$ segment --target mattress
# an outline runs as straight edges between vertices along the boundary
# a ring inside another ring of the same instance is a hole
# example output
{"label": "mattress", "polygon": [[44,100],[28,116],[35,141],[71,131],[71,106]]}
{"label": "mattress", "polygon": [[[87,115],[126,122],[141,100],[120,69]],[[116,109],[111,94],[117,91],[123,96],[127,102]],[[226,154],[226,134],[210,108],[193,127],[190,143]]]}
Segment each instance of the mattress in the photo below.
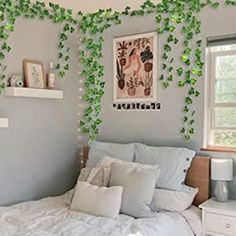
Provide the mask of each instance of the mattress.
{"label": "mattress", "polygon": [[201,224],[198,209],[193,207],[186,211],[179,213],[162,212],[156,213],[155,217],[143,219],[135,219],[129,216],[121,214],[118,219],[113,219],[102,217],[97,217],[79,212],[69,210],[66,204],[66,195],[47,198],[41,200],[22,203],[8,207],[0,207],[0,235],[3,236],[59,236],[157,236],[186,236],[201,235]]}

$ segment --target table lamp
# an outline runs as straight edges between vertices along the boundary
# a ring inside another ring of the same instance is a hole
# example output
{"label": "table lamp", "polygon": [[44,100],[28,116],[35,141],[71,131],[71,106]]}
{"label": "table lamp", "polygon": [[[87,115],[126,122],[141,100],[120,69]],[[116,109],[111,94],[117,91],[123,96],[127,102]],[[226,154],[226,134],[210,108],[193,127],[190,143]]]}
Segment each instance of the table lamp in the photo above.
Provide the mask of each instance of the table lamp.
{"label": "table lamp", "polygon": [[211,179],[216,181],[215,191],[214,189],[215,197],[216,201],[220,202],[224,202],[228,201],[229,190],[228,181],[232,181],[233,179],[233,160],[231,159],[212,159],[211,164]]}

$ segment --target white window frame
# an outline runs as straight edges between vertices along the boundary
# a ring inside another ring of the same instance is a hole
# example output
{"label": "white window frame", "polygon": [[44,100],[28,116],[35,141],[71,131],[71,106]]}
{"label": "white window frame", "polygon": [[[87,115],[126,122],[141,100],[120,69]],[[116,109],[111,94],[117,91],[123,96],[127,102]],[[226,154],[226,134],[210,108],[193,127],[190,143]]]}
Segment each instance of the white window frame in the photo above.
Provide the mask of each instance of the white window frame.
{"label": "white window frame", "polygon": [[235,149],[236,147],[236,146],[221,146],[217,145],[217,147],[213,142],[213,133],[215,130],[232,131],[236,132],[236,127],[216,127],[215,124],[215,117],[214,112],[215,108],[223,108],[221,107],[228,108],[236,108],[236,102],[234,103],[219,103],[215,102],[215,96],[216,74],[216,69],[215,71],[216,65],[216,58],[219,56],[236,56],[236,50],[214,51],[209,48],[208,47],[206,54],[207,59],[206,74],[207,76],[205,90],[205,97],[204,120],[204,148],[209,149],[214,149],[214,148],[218,149],[222,148],[223,149]]}

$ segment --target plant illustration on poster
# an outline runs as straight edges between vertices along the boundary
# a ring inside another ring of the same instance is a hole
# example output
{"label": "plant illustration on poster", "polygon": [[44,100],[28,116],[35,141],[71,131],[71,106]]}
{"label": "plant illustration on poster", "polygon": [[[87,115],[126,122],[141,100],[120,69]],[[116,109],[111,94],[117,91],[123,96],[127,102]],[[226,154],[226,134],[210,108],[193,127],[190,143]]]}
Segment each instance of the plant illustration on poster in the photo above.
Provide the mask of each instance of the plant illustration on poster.
{"label": "plant illustration on poster", "polygon": [[157,65],[157,43],[157,37],[156,33],[145,33],[147,34],[142,34],[114,39],[113,45],[114,55],[114,76],[113,80],[114,98],[114,103],[131,102],[157,102]]}

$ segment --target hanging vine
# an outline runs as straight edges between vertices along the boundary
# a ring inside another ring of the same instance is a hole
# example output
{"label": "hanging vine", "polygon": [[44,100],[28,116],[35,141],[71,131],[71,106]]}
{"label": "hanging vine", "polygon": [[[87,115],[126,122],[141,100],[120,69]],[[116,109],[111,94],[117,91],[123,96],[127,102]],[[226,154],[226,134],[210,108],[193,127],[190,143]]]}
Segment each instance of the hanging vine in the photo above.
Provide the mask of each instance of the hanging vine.
{"label": "hanging vine", "polygon": [[11,32],[15,31],[15,22],[18,17],[22,16],[28,19],[41,19],[39,20],[49,19],[53,22],[62,24],[62,30],[59,35],[59,41],[58,50],[59,48],[58,59],[59,61],[56,67],[59,77],[64,77],[66,73],[69,69],[69,54],[70,48],[66,46],[69,34],[73,33],[76,29],[78,21],[72,16],[72,10],[63,8],[57,4],[49,3],[49,7],[46,6],[45,3],[38,1],[32,3],[28,0],[0,0],[0,38],[1,42],[0,51],[0,66],[1,70],[0,81],[0,93],[3,91],[6,85],[6,65],[4,64],[4,60],[6,56],[11,50],[11,48],[7,41],[9,37]]}
{"label": "hanging vine", "polygon": [[[162,61],[162,74],[160,77],[164,88],[168,88],[171,82],[179,78],[177,85],[187,89],[187,94],[184,100],[185,104],[183,110],[184,114],[183,125],[181,129],[181,133],[187,142],[194,134],[194,122],[195,110],[191,108],[194,102],[194,97],[198,97],[200,94],[196,87],[198,79],[201,79],[203,72],[203,67],[201,38],[197,36],[201,33],[201,23],[198,19],[197,14],[206,6],[210,6],[215,8],[220,4],[212,0],[201,1],[177,0],[163,0],[162,3],[155,4],[148,0],[138,9],[133,11],[128,6],[120,15],[131,16],[142,16],[150,14],[156,14],[157,32],[160,35],[164,35],[166,38],[163,48]],[[117,24],[122,23],[117,12],[113,13],[110,9],[106,11],[100,10],[96,13],[83,16],[81,23],[81,31],[86,35],[82,42],[84,49],[80,51],[80,61],[83,65],[83,69],[81,76],[85,78],[85,89],[84,100],[88,102],[88,106],[85,110],[83,118],[80,123],[83,133],[89,136],[90,140],[94,140],[98,132],[98,126],[101,122],[99,115],[101,107],[101,98],[104,93],[104,87],[105,83],[102,79],[104,67],[99,63],[102,56],[103,41],[102,33],[113,24],[113,20]],[[172,54],[172,48],[181,43],[182,41],[183,52],[177,63],[177,69],[172,63],[177,60]],[[176,31],[177,25],[182,25],[183,38],[178,38]],[[232,4],[232,0],[227,4]]]}
{"label": "hanging vine", "polygon": [[88,104],[87,108],[85,109],[83,117],[80,122],[80,126],[84,134],[88,135],[90,140],[94,140],[99,131],[98,127],[102,121],[98,118],[101,110],[101,99],[104,94],[104,89],[105,83],[102,79],[104,75],[104,66],[100,64],[100,60],[103,56],[102,52],[104,40],[102,36],[102,33],[113,24],[120,24],[121,22],[118,11],[113,13],[111,9],[107,10],[100,10],[96,13],[87,15],[81,17],[80,26],[80,30],[84,37],[80,40],[83,46],[79,53],[80,60],[79,58],[80,63],[83,67],[83,70],[81,72],[81,77],[85,78],[84,89],[85,87],[85,93],[83,97],[84,101]]}
{"label": "hanging vine", "polygon": [[236,6],[236,0],[225,0],[225,4],[229,6]]}
{"label": "hanging vine", "polygon": [[[58,54],[58,63],[56,67],[59,77],[64,77],[69,69],[70,49],[67,45],[68,36],[76,31],[79,25],[82,36],[81,41],[81,48],[79,52],[80,63],[82,67],[81,76],[84,80],[84,85],[85,91],[83,98],[87,105],[80,123],[81,130],[91,141],[95,139],[99,130],[98,128],[102,121],[99,117],[101,109],[101,99],[104,94],[105,82],[103,79],[104,73],[104,67],[100,61],[103,56],[102,52],[104,42],[103,35],[104,31],[113,25],[121,24],[121,16],[137,16],[154,15],[157,26],[157,33],[165,38],[162,51],[162,62],[160,79],[164,88],[168,88],[173,81],[177,81],[177,86],[186,89],[187,94],[184,100],[184,111],[183,126],[180,131],[186,140],[190,140],[194,133],[194,121],[195,111],[192,107],[195,97],[199,97],[200,93],[197,89],[197,81],[202,78],[204,64],[202,58],[201,27],[201,23],[198,18],[198,14],[205,6],[218,7],[219,3],[214,0],[162,0],[160,4],[155,4],[148,0],[143,3],[138,10],[132,10],[127,6],[123,12],[114,12],[110,9],[104,10],[100,10],[95,13],[89,14],[83,14],[80,12],[74,17],[72,10],[63,8],[57,4],[51,3],[47,7],[43,2],[37,1],[31,4],[30,0],[0,0],[0,68],[1,72],[0,77],[0,94],[5,87],[6,75],[6,66],[4,62],[5,57],[11,50],[8,40],[10,33],[14,31],[15,23],[17,17],[22,16],[29,19],[49,19],[62,25],[62,29],[59,35]],[[173,48],[177,47],[183,47],[181,58],[176,58],[173,54]],[[236,0],[225,0],[225,6],[236,6]],[[178,35],[177,31],[181,26],[182,36]]]}

